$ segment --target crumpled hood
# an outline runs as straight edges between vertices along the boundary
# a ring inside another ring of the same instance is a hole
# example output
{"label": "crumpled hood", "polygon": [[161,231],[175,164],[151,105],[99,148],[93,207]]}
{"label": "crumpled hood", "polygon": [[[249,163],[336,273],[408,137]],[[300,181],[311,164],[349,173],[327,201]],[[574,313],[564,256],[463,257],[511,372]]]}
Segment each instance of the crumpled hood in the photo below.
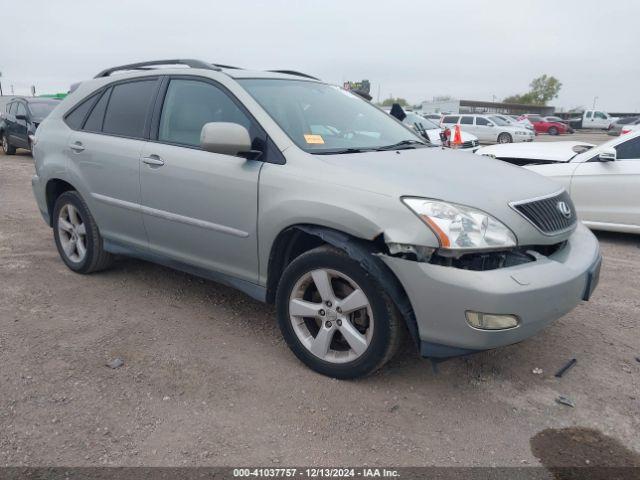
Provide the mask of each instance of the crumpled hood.
{"label": "crumpled hood", "polygon": [[471,153],[431,148],[422,148],[409,150],[332,155],[321,157],[330,166],[325,173],[342,185],[349,181],[353,182],[352,187],[394,197],[411,196],[438,199],[474,207],[489,213],[509,226],[519,238],[529,244],[550,243],[558,241],[558,237],[543,236],[509,205],[510,202],[531,199],[559,192],[562,188],[556,183],[536,173],[492,158],[475,155]]}

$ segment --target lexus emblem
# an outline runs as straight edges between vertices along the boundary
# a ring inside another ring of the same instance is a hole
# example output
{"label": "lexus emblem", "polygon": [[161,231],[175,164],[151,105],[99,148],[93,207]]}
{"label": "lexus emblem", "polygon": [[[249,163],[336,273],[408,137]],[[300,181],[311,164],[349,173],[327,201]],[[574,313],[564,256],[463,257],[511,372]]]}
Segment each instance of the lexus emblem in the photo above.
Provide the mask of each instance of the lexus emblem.
{"label": "lexus emblem", "polygon": [[559,201],[557,204],[557,208],[560,213],[567,219],[571,218],[572,214],[572,213],[571,209],[567,203],[563,201]]}

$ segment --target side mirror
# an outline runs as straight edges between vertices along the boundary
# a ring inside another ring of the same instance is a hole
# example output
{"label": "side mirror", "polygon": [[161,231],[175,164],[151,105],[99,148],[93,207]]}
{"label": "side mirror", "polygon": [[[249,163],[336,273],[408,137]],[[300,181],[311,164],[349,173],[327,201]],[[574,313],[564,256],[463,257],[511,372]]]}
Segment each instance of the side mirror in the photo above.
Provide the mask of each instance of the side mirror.
{"label": "side mirror", "polygon": [[27,118],[26,115],[22,114],[18,114],[15,116],[16,120],[25,120],[26,122]]}
{"label": "side mirror", "polygon": [[246,155],[252,152],[251,147],[251,140],[248,130],[243,126],[237,123],[221,122],[212,122],[204,124],[201,131],[200,145],[203,150],[216,153],[235,156]]}
{"label": "side mirror", "polygon": [[609,148],[605,148],[601,150],[598,156],[598,161],[603,162],[608,162],[615,161],[617,157],[617,153],[615,149],[616,148],[610,147]]}

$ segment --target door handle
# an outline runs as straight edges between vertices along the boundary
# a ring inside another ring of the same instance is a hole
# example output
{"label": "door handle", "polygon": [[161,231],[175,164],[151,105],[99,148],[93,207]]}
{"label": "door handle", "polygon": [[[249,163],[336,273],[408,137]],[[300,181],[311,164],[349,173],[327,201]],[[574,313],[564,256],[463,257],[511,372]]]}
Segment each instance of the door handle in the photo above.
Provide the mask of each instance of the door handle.
{"label": "door handle", "polygon": [[151,166],[163,166],[165,162],[158,156],[156,155],[149,155],[151,156],[143,157],[142,159],[143,163],[144,163]]}
{"label": "door handle", "polygon": [[70,148],[77,153],[81,152],[85,150],[85,148],[82,144],[82,143],[78,141],[79,142],[75,142],[69,145]]}

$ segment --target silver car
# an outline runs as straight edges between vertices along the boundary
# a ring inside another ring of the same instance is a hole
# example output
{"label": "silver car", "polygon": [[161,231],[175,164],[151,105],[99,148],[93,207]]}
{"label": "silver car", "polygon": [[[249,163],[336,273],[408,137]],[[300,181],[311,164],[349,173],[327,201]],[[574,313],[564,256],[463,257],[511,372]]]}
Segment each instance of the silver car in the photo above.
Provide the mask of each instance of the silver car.
{"label": "silver car", "polygon": [[262,72],[227,68],[193,60],[148,62],[111,68],[77,87],[41,124],[35,136],[33,189],[41,215],[51,228],[62,261],[73,271],[86,274],[107,268],[115,255],[130,255],[166,265],[233,286],[261,301],[276,304],[279,325],[286,342],[299,359],[317,372],[339,378],[352,378],[372,373],[393,356],[407,331],[422,356],[442,358],[490,349],[524,340],[589,298],[597,283],[601,259],[597,239],[576,220],[574,205],[565,190],[542,176],[497,160],[429,146],[408,127],[351,93],[298,72]]}

